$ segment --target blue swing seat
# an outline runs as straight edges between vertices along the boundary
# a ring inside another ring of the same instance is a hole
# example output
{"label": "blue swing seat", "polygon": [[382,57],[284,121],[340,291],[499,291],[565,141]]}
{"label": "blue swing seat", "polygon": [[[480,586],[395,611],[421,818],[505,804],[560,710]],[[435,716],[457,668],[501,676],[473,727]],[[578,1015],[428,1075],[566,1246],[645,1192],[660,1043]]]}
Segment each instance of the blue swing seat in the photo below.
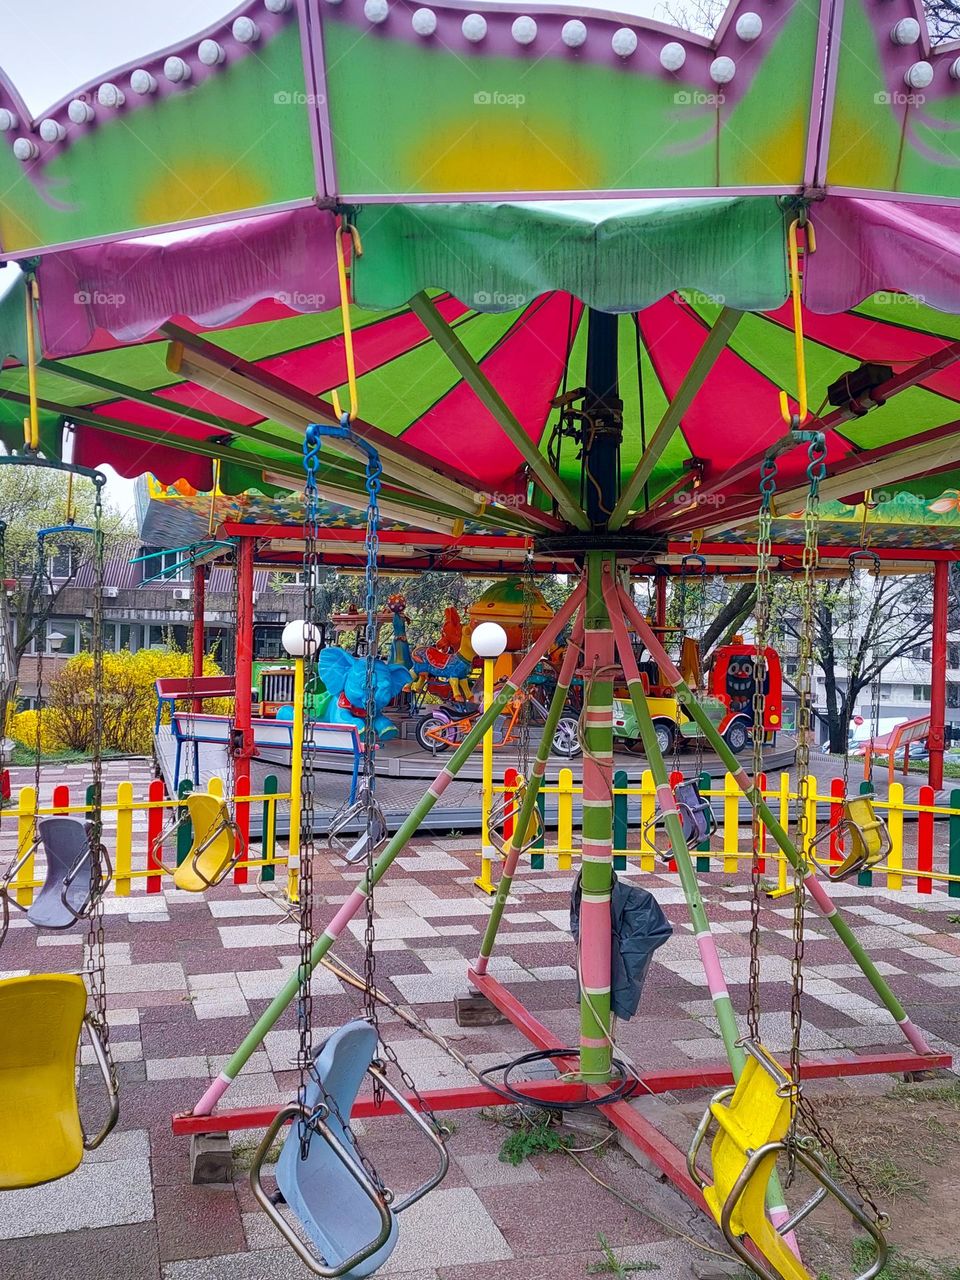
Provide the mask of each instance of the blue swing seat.
{"label": "blue swing seat", "polygon": [[[266,1134],[251,1168],[251,1184],[255,1197],[307,1267],[317,1276],[359,1280],[374,1273],[390,1257],[398,1238],[397,1215],[440,1182],[448,1168],[448,1157],[442,1141],[428,1124],[380,1074],[374,1061],[378,1043],[377,1031],[367,1020],[356,1019],[338,1030],[314,1054],[315,1070],[324,1087],[311,1079],[306,1092],[305,1113],[310,1117],[324,1102],[324,1093],[334,1101],[339,1115],[348,1120],[364,1077],[371,1072],[432,1142],[439,1152],[439,1168],[426,1183],[397,1203],[372,1182],[333,1107],[314,1122],[306,1158],[301,1156],[300,1108],[296,1103],[281,1110]],[[276,1167],[277,1189],[319,1258],[309,1251],[262,1184],[262,1165],[279,1129],[288,1120],[293,1120]]]}

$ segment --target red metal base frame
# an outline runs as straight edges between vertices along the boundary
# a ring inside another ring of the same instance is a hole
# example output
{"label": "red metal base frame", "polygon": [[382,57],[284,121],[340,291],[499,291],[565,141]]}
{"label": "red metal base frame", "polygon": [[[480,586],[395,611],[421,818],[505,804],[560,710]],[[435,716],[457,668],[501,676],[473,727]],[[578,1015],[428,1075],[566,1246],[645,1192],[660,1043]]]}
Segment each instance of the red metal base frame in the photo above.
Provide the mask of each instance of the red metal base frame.
{"label": "red metal base frame", "polygon": [[[600,1111],[636,1145],[642,1149],[682,1191],[700,1203],[699,1193],[686,1172],[685,1155],[672,1145],[627,1102],[601,1106]],[[953,1059],[947,1053],[925,1057],[906,1051],[900,1053],[842,1058],[805,1060],[801,1065],[801,1077],[809,1079],[916,1071],[950,1067]],[[277,1114],[277,1107],[253,1107],[220,1111],[210,1115],[177,1114],[172,1117],[172,1131],[179,1136],[268,1127]],[[557,1038],[496,979],[469,971],[469,979],[538,1049],[556,1048]],[[732,1083],[732,1072],[727,1064],[671,1068],[642,1075],[641,1093],[656,1094],[699,1088],[717,1089]],[[491,1088],[476,1086],[425,1091],[423,1097],[429,1107],[437,1113],[499,1105],[505,1100]],[[603,1093],[606,1088],[559,1080],[523,1081],[522,1090],[531,1097],[558,1102],[578,1102]],[[388,1097],[378,1109],[370,1096],[358,1098],[351,1113],[356,1119],[399,1113],[399,1107]],[[576,1060],[558,1056],[557,1065],[565,1071],[576,1067]],[[408,1101],[417,1108],[418,1100],[411,1096]]]}

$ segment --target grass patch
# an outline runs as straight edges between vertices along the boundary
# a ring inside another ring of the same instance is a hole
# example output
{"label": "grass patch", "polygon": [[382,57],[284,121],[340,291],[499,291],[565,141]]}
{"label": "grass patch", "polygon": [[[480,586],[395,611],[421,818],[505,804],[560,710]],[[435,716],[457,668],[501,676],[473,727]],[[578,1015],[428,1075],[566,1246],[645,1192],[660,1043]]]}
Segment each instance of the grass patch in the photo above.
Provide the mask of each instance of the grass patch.
{"label": "grass patch", "polygon": [[[913,1255],[891,1245],[886,1263],[876,1280],[960,1280],[960,1264]],[[865,1269],[874,1258],[874,1247],[872,1241],[861,1237],[853,1242],[852,1253],[854,1268],[859,1271]]]}
{"label": "grass patch", "polygon": [[595,1275],[600,1274],[608,1274],[620,1277],[639,1272],[660,1270],[659,1265],[651,1261],[620,1261],[616,1256],[603,1233],[598,1233],[598,1239],[603,1256],[602,1260],[587,1267],[587,1274]]}
{"label": "grass patch", "polygon": [[571,1144],[571,1137],[560,1135],[552,1123],[549,1113],[541,1112],[532,1119],[520,1114],[517,1126],[502,1144],[499,1155],[500,1161],[515,1166],[519,1165],[526,1159],[539,1155],[562,1151]]}
{"label": "grass patch", "polygon": [[932,1102],[948,1103],[960,1111],[960,1080],[951,1080],[936,1084],[915,1084],[899,1083],[894,1086],[890,1096],[909,1105],[923,1105]]}
{"label": "grass patch", "polygon": [[[64,763],[85,761],[90,759],[89,753],[76,750],[65,750],[41,754],[41,763],[60,762]],[[35,755],[34,750],[21,744],[16,744],[11,752],[10,757],[10,764],[17,766],[32,766],[35,762]]]}
{"label": "grass patch", "polygon": [[[241,1143],[233,1148],[232,1156],[234,1171],[250,1172],[260,1143]],[[284,1143],[284,1139],[277,1139],[271,1147],[263,1162],[265,1166],[276,1163],[279,1159]]]}

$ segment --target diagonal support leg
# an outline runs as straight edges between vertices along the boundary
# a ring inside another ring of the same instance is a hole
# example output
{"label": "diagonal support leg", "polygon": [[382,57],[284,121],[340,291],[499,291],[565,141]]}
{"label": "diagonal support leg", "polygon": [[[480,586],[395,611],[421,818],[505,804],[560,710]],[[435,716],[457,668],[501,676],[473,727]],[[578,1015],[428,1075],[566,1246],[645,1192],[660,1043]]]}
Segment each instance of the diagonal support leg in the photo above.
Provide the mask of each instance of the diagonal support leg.
{"label": "diagonal support leg", "polygon": [[[585,588],[578,586],[556,614],[490,706],[478,719],[454,754],[389,842],[373,868],[372,884],[379,882],[397,856],[411,839],[446,788],[456,776],[487,730],[519,687],[523,684],[582,602]],[[252,1029],[217,1079],[213,1081],[195,1107],[193,1114],[207,1116],[299,991],[299,966]],[[349,923],[364,907],[368,891],[367,877],[365,876],[314,944],[311,952],[310,973],[326,954]]]}
{"label": "diagonal support leg", "polygon": [[582,620],[578,618],[574,626],[572,637],[566,649],[531,775],[527,780],[519,815],[515,816],[513,830],[478,957],[473,969],[480,974],[485,973],[512,884],[520,854],[518,842],[522,843],[530,823],[541,787],[555,732],[566,701],[575,668],[581,651],[583,631]]}
{"label": "diagonal support leg", "polygon": [[918,1053],[929,1054],[933,1052],[920,1031],[914,1024],[835,904],[825,886],[810,868],[766,803],[760,791],[704,712],[691,690],[628,595],[621,588],[619,592],[625,615],[660,666],[664,677],[675,690],[678,700],[734,778],[744,796],[757,812],[791,865],[803,872],[805,888],[870,983],[882,1003],[897,1023],[907,1040]]}

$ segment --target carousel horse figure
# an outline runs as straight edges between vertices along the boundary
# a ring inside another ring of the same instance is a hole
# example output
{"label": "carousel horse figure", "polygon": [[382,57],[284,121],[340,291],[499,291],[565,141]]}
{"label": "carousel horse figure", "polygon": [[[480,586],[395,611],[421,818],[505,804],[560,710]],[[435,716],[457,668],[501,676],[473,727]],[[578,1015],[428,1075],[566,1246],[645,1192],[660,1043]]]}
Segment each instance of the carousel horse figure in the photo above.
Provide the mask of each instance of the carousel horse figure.
{"label": "carousel horse figure", "polygon": [[[336,646],[328,646],[319,655],[318,666],[320,678],[328,694],[328,701],[318,713],[325,723],[354,725],[363,739],[366,735],[366,675],[367,667],[366,658],[355,656]],[[374,668],[374,679],[376,714],[373,721],[373,728],[376,739],[382,743],[398,735],[398,727],[383,713],[385,706],[409,683],[410,673],[408,668],[377,659]]]}
{"label": "carousel horse figure", "polygon": [[413,689],[418,694],[435,681],[447,682],[452,700],[464,703],[472,701],[469,678],[473,665],[473,651],[457,609],[451,606],[446,609],[443,629],[436,645],[415,647],[412,652],[412,668],[415,678]]}

